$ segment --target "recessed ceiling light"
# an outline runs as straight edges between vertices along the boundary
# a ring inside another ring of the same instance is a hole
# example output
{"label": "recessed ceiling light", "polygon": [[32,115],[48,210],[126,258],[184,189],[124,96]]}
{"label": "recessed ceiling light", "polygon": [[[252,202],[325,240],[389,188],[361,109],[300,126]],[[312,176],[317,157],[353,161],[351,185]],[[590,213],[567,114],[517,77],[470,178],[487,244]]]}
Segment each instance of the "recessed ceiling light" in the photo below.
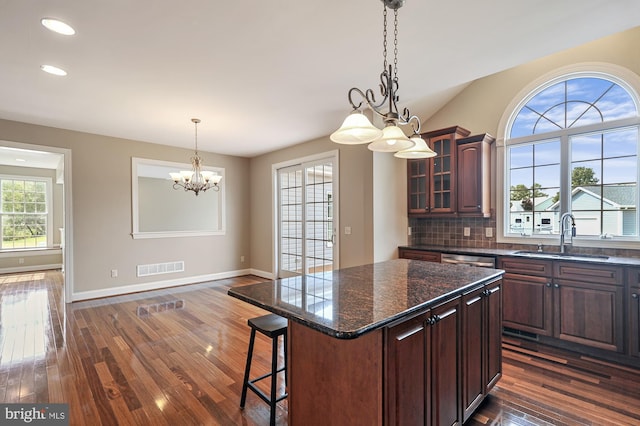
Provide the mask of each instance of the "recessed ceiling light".
{"label": "recessed ceiling light", "polygon": [[67,74],[68,73],[64,70],[60,68],[50,65],[41,65],[40,69],[48,73],[59,76],[66,76]]}
{"label": "recessed ceiling light", "polygon": [[65,35],[75,35],[75,30],[71,26],[59,20],[52,18],[42,18],[41,21],[42,25],[48,29],[57,33]]}

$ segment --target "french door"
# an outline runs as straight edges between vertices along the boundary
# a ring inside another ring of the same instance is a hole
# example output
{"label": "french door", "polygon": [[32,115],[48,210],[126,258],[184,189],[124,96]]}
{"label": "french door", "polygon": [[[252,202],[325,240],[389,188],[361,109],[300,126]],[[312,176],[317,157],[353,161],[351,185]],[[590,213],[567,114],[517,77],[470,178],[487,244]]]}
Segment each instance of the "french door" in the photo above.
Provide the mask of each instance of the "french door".
{"label": "french door", "polygon": [[337,188],[335,158],[326,158],[285,167],[277,169],[278,237],[278,278],[302,275],[329,272],[336,268],[337,250],[336,242]]}

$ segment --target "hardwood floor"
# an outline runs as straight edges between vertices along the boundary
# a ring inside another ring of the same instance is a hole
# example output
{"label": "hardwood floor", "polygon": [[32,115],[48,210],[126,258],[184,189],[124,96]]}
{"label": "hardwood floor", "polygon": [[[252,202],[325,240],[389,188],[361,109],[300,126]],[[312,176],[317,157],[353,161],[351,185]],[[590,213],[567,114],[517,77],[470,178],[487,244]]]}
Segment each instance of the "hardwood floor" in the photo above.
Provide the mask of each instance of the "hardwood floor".
{"label": "hardwood floor", "polygon": [[[247,319],[266,312],[226,295],[228,288],[260,281],[250,276],[104,299],[61,305],[62,278],[59,271],[0,275],[0,402],[70,403],[70,425],[268,425],[268,406],[249,392],[245,409],[239,410],[240,391],[249,336]],[[467,425],[640,425],[640,371],[609,364],[514,339],[504,339],[504,376]],[[267,372],[270,366],[270,342],[258,334],[252,372],[257,375]],[[286,424],[287,400],[278,406],[278,424]],[[270,381],[261,381],[266,391]]]}

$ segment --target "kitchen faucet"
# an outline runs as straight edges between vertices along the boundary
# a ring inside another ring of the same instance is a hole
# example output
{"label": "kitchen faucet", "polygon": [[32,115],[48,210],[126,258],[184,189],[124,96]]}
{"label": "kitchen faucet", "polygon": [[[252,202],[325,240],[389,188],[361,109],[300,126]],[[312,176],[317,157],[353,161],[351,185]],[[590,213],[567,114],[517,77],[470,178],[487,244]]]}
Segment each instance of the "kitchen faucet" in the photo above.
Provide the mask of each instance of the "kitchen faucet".
{"label": "kitchen faucet", "polygon": [[[560,253],[565,253],[565,245],[569,245],[572,244],[572,238],[576,236],[576,232],[575,219],[572,214],[567,212],[561,216],[560,225],[561,226],[560,233]],[[571,225],[571,229],[570,242],[565,244],[565,233],[569,230],[567,224],[567,219],[570,219]]]}

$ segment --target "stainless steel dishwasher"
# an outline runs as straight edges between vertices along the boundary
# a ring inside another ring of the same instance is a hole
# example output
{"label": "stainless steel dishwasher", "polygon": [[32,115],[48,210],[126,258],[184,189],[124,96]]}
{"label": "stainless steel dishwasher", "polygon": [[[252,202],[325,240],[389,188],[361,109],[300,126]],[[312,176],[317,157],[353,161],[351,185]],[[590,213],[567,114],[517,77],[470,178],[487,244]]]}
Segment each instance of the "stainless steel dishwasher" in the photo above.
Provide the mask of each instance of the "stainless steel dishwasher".
{"label": "stainless steel dishwasher", "polygon": [[441,263],[456,264],[490,268],[495,268],[495,258],[493,257],[484,256],[466,255],[459,254],[441,253]]}

